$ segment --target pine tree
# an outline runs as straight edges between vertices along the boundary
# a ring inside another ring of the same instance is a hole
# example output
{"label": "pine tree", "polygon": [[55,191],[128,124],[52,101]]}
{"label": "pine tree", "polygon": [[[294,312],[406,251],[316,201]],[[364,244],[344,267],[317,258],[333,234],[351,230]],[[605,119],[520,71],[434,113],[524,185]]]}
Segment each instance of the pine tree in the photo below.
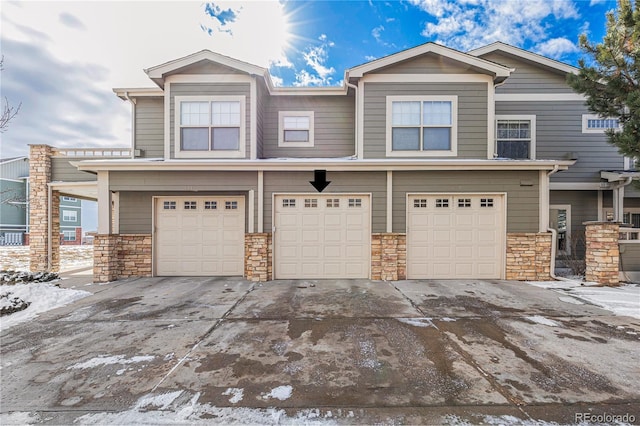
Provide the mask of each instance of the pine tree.
{"label": "pine tree", "polygon": [[640,0],[635,0],[633,6],[630,0],[618,0],[618,10],[608,12],[606,16],[606,33],[601,44],[592,44],[583,33],[579,40],[580,47],[590,60],[588,64],[584,59],[579,59],[579,73],[568,75],[568,83],[577,92],[586,95],[588,108],[602,117],[618,118],[622,129],[618,131],[608,130],[609,142],[617,147],[620,153],[628,157],[640,159]]}

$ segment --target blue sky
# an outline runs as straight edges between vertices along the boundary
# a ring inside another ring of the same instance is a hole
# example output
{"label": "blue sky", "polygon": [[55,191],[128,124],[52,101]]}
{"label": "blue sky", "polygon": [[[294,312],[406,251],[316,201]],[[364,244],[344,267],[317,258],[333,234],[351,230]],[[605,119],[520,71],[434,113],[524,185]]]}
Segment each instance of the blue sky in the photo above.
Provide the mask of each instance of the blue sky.
{"label": "blue sky", "polygon": [[587,33],[591,41],[600,41],[604,33],[606,12],[617,7],[613,0],[407,0],[402,1],[241,1],[208,3],[196,2],[1,2],[1,48],[4,61],[1,85],[2,93],[13,105],[22,102],[21,112],[2,135],[0,157],[28,155],[28,144],[44,143],[60,147],[125,147],[131,144],[130,106],[116,97],[110,89],[117,87],[149,87],[154,85],[142,70],[205,48],[268,68],[276,85],[341,85],[345,69],[431,40],[464,51],[499,40],[575,65],[580,54],[577,44],[579,34]]}

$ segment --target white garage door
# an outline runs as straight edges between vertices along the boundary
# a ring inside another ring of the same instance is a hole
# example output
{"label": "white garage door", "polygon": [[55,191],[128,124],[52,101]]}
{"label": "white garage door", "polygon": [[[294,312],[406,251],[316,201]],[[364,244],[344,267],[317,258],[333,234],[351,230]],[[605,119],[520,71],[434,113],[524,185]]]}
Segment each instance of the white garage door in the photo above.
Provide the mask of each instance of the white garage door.
{"label": "white garage door", "polygon": [[505,205],[503,196],[494,194],[409,194],[407,210],[407,277],[411,279],[438,278],[502,278],[504,269],[503,260],[505,249]]}
{"label": "white garage door", "polygon": [[244,236],[245,220],[244,197],[239,196],[223,197],[212,196],[208,197],[156,197],[155,248],[155,274],[161,276],[226,276],[243,275],[244,255]]}
{"label": "white garage door", "polygon": [[274,199],[275,226],[274,239],[274,273],[276,279],[327,278],[368,278],[370,269],[370,199],[368,195],[314,195],[277,195]]}

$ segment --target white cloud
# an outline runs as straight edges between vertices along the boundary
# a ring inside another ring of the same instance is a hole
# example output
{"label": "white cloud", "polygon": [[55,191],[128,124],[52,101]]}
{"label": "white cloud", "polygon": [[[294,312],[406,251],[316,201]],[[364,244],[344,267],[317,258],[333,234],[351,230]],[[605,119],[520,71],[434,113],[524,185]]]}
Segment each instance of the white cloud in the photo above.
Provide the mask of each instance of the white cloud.
{"label": "white cloud", "polygon": [[604,4],[608,2],[610,0],[591,0],[589,6],[599,5],[600,4]]}
{"label": "white cloud", "polygon": [[297,87],[316,86],[321,86],[325,84],[324,80],[318,76],[311,75],[308,71],[304,69],[296,73],[296,81],[292,84]]}
{"label": "white cloud", "polygon": [[527,41],[540,44],[548,38],[548,26],[545,20],[558,20],[579,19],[579,14],[573,0],[556,0],[537,2],[532,1],[474,0],[457,1],[451,0],[410,0],[413,4],[437,19],[433,22],[427,22],[422,33],[427,38],[460,50],[467,50],[497,41],[501,41],[514,45],[522,45]]}
{"label": "white cloud", "polygon": [[372,36],[377,40],[375,41],[381,42],[381,34],[385,29],[386,28],[382,25],[379,26],[374,28],[371,32]]}
{"label": "white cloud", "polygon": [[562,58],[565,54],[574,53],[579,51],[578,47],[572,42],[565,38],[554,38],[538,44],[534,50],[541,55],[549,57],[554,59],[558,59]]}
{"label": "white cloud", "polygon": [[322,34],[318,39],[321,43],[319,45],[308,47],[302,54],[306,66],[312,68],[309,70],[304,68],[296,72],[296,81],[292,84],[295,86],[323,86],[333,84],[333,74],[336,72],[334,67],[325,65],[328,61],[328,49],[334,46],[333,42],[329,40],[326,34]]}

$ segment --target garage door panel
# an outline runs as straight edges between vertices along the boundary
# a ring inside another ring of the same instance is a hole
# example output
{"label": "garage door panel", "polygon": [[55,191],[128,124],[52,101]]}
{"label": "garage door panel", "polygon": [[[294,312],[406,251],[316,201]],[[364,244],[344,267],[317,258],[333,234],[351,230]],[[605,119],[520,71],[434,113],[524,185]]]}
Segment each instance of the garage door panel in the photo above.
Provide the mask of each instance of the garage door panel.
{"label": "garage door panel", "polygon": [[407,278],[501,278],[503,271],[503,257],[505,240],[504,229],[504,210],[501,195],[465,194],[416,194],[408,197],[407,256]]}
{"label": "garage door panel", "polygon": [[[353,196],[337,194],[329,195],[280,195],[275,197],[274,208],[274,268],[275,278],[365,278],[369,276],[370,252],[370,213],[367,196]],[[296,205],[308,206],[296,211],[291,211],[284,207],[284,200],[294,200]],[[347,267],[348,263],[355,265]]]}

